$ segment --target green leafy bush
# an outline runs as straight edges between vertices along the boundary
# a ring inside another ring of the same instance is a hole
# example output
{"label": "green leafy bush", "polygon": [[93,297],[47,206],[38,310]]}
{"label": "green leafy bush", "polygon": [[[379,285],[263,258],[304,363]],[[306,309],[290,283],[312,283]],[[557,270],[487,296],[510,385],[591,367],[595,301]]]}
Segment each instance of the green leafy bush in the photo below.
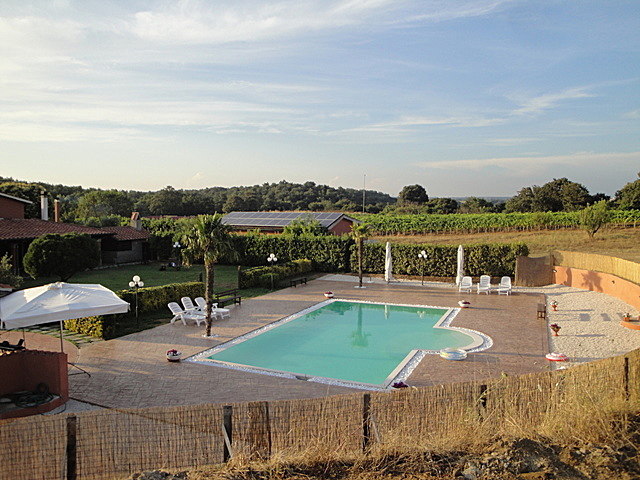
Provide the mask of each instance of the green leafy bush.
{"label": "green leafy bush", "polygon": [[[455,277],[457,269],[457,246],[424,244],[420,245],[412,244],[393,244],[392,249],[393,273],[400,275],[422,275],[433,277]],[[493,276],[514,275],[516,256],[528,256],[528,247],[520,242],[512,244],[481,244],[465,245],[465,275],[478,276],[484,274]],[[379,243],[365,243],[363,254],[363,271],[372,274],[383,274],[385,270],[385,244]],[[351,265],[352,271],[357,271],[357,253],[355,247],[351,250]],[[417,256],[423,249],[427,255],[427,261],[423,260]]]}
{"label": "green leafy bush", "polygon": [[280,280],[286,278],[313,271],[313,265],[311,261],[307,259],[303,259],[272,266],[262,266],[239,270],[239,288],[249,288],[259,286],[267,288],[271,288],[271,274],[274,273],[274,285],[277,285]]}

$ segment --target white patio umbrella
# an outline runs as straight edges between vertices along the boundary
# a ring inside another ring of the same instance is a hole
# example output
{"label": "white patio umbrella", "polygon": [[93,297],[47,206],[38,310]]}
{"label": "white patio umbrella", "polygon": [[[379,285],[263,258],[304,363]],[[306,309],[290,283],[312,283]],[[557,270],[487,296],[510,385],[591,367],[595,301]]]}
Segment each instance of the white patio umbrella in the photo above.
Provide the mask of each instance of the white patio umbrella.
{"label": "white patio umbrella", "polygon": [[63,344],[62,321],[100,315],[126,313],[129,309],[129,303],[121,299],[110,290],[99,284],[73,284],[58,282],[42,286],[16,291],[0,299],[0,327],[6,329],[22,328],[45,323],[60,322],[60,332],[61,350]]}
{"label": "white patio umbrella", "polygon": [[385,281],[388,283],[393,281],[392,268],[392,263],[391,246],[390,242],[386,243],[385,266]]}
{"label": "white patio umbrella", "polygon": [[457,268],[456,285],[459,285],[461,280],[464,275],[464,250],[462,245],[459,245],[457,255]]}

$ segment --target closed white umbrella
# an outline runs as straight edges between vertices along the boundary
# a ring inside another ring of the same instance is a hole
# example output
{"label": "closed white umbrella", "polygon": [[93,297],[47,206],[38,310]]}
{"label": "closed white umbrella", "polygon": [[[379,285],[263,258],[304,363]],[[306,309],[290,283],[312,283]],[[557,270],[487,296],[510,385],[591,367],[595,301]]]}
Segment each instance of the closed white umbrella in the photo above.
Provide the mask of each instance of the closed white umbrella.
{"label": "closed white umbrella", "polygon": [[56,322],[60,322],[61,328],[61,347],[62,345],[62,321],[100,315],[126,313],[129,309],[129,303],[119,298],[114,292],[99,284],[73,284],[59,282],[37,287],[16,291],[0,299],[0,326],[5,329],[12,329],[28,327],[34,325]]}
{"label": "closed white umbrella", "polygon": [[392,263],[391,246],[390,242],[386,243],[385,266],[385,281],[388,283],[393,281],[392,268]]}
{"label": "closed white umbrella", "polygon": [[456,285],[459,285],[461,280],[464,275],[464,250],[462,245],[459,245],[457,255],[457,268]]}

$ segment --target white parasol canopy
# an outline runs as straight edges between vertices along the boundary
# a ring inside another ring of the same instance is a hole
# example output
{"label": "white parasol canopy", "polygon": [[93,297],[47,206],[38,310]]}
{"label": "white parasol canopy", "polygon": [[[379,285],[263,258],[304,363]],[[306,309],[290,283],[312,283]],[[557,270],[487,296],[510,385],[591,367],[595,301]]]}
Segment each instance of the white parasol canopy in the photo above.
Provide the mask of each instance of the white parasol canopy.
{"label": "white parasol canopy", "polygon": [[385,266],[385,281],[388,283],[393,281],[392,268],[392,263],[391,246],[390,242],[386,243]]}
{"label": "white parasol canopy", "polygon": [[459,285],[461,280],[464,275],[464,250],[462,245],[459,245],[457,255],[457,266],[456,285]]}
{"label": "white parasol canopy", "polygon": [[129,303],[119,298],[115,293],[99,284],[73,284],[58,282],[42,286],[16,291],[0,299],[0,326],[5,329],[23,328],[34,325],[107,314],[126,313],[129,309]]}

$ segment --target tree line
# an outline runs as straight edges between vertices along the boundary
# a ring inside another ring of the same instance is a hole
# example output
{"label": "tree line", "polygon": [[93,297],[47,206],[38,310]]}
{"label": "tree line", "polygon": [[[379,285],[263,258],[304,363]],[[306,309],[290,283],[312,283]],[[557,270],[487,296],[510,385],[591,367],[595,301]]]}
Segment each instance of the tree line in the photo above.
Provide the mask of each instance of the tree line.
{"label": "tree line", "polygon": [[[146,192],[127,190],[86,189],[82,187],[18,181],[11,178],[0,177],[0,192],[33,201],[26,209],[26,218],[40,218],[40,194],[44,191],[51,200],[56,199],[62,203],[62,221],[95,226],[118,225],[135,210],[143,216],[195,216],[200,214],[227,213],[233,211],[329,211],[362,212],[374,214],[418,214],[574,212],[603,201],[611,208],[622,210],[640,210],[640,177],[621,187],[612,198],[601,193],[592,194],[582,185],[564,178],[555,179],[541,186],[534,185],[522,188],[517,194],[504,202],[491,202],[483,198],[469,197],[462,201],[449,198],[429,198],[426,188],[418,184],[405,186],[396,198],[381,192],[369,190],[365,191],[340,187],[336,188],[309,182],[298,184],[285,181],[252,186],[224,187],[213,187],[196,190],[182,190],[168,186],[158,191]],[[54,203],[50,200],[49,205],[51,218]]]}

